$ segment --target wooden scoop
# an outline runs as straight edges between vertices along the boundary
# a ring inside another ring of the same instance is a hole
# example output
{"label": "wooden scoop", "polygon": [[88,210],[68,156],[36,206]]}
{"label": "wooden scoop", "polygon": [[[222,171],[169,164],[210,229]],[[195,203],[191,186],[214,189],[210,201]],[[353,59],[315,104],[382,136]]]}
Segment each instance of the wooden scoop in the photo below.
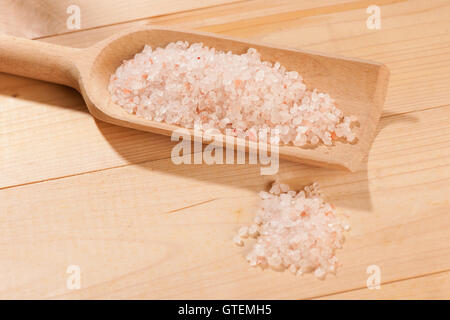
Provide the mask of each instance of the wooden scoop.
{"label": "wooden scoop", "polygon": [[[77,89],[82,95],[91,114],[98,119],[122,126],[166,135],[170,135],[178,126],[147,120],[128,113],[111,101],[107,87],[110,77],[125,59],[129,59],[142,50],[145,44],[156,47],[180,40],[191,43],[202,42],[207,46],[237,54],[245,53],[249,47],[256,48],[264,60],[272,62],[278,61],[289,70],[299,71],[309,89],[316,88],[320,91],[328,93],[335,100],[338,107],[347,115],[356,115],[360,125],[355,130],[358,138],[357,142],[352,144],[341,142],[329,147],[322,145],[312,148],[303,148],[292,146],[280,146],[279,153],[284,158],[323,166],[344,167],[354,171],[368,152],[376,133],[376,126],[381,114],[389,77],[388,69],[379,63],[341,57],[302,50],[282,48],[208,33],[185,31],[153,26],[143,26],[119,33],[86,49],[77,49],[36,41],[0,35],[0,72],[4,72],[66,85]],[[226,140],[232,139],[234,146],[245,145],[245,141],[226,136]],[[256,143],[249,143],[246,150],[258,148]]]}

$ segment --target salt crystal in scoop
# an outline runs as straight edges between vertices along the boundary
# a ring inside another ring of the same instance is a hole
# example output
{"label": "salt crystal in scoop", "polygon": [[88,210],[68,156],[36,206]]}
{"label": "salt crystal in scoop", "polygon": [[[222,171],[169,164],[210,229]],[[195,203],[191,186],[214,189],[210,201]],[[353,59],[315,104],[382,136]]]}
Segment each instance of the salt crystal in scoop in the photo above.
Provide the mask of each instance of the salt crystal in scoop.
{"label": "salt crystal in scoop", "polygon": [[201,130],[216,129],[223,133],[232,128],[233,135],[254,140],[263,132],[276,128],[280,132],[279,142],[299,146],[323,144],[332,145],[334,140],[352,142],[357,138],[351,127],[357,118],[345,115],[337,108],[328,94],[307,89],[301,76],[295,71],[288,71],[278,63],[273,64],[266,61],[261,61],[260,54],[252,47],[244,54],[238,55],[209,48],[200,43],[191,44],[180,41],[154,50],[147,46],[132,59],[124,62],[111,77],[108,88],[113,102],[119,105],[128,112],[147,119],[193,129],[196,124]]}

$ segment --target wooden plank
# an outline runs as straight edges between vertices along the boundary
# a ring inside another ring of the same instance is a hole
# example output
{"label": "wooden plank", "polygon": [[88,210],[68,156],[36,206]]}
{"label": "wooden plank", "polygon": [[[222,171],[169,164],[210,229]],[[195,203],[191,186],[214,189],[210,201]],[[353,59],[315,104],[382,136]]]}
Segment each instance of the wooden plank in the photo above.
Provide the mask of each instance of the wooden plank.
{"label": "wooden plank", "polygon": [[[71,90],[35,81],[0,74],[0,81],[6,84],[0,90],[0,100],[3,110],[0,120],[2,124],[1,146],[8,151],[3,152],[0,164],[3,174],[0,182],[0,188],[91,171],[164,157],[168,157],[171,146],[166,138],[113,127],[92,120],[89,115],[77,110],[83,110],[81,98]],[[421,58],[420,51],[423,37],[415,38],[397,43],[390,37],[391,45],[388,51],[397,61],[398,69],[393,63],[389,63],[392,73],[384,115],[389,115],[400,106],[400,110],[421,109],[437,106],[448,99],[449,90],[443,90],[439,79],[445,79],[450,73],[445,71],[448,55],[444,51],[436,57],[447,60],[443,63],[434,63],[432,55],[427,59]],[[117,30],[112,27],[96,29],[48,39],[55,42],[79,44],[97,40],[98,33],[102,37]],[[414,18],[430,22],[434,20],[438,11],[446,13],[448,6],[441,8],[437,6],[425,11],[417,2]],[[375,45],[362,48],[367,52],[382,52],[384,37],[376,37]],[[401,11],[409,18],[412,9],[401,4],[394,4],[397,16],[401,16]],[[406,36],[413,35],[426,29],[416,24],[407,26]],[[125,156],[117,153],[114,147],[117,143],[130,146]],[[446,21],[423,38],[433,41],[439,38],[431,36],[432,32],[438,33],[439,27],[445,27]],[[308,28],[317,35],[320,26],[324,30],[322,21],[316,21],[317,26]],[[347,46],[359,42],[348,39],[341,47]],[[107,130],[114,140],[97,133]],[[412,73],[409,78],[402,76],[408,67]],[[282,39],[294,38],[293,34],[289,33],[278,38]],[[402,56],[409,57],[416,54],[415,58],[402,60]],[[185,12],[182,17],[176,17],[175,21],[185,19]],[[403,49],[404,45],[411,47],[411,51]],[[79,133],[87,143],[76,137]],[[433,65],[436,72],[428,72]],[[266,8],[264,13],[276,9]],[[401,38],[401,34],[397,33],[395,38]],[[22,130],[31,126],[33,130]],[[57,106],[71,106],[63,109]],[[385,32],[395,32],[395,28]],[[434,48],[440,50],[436,42]],[[202,14],[209,12],[205,9]],[[432,41],[427,44],[433,46]]]}
{"label": "wooden plank", "polygon": [[[308,298],[365,287],[367,266],[375,264],[381,267],[383,281],[392,281],[450,269],[450,250],[447,241],[450,224],[448,194],[450,190],[449,106],[436,109],[385,118],[369,158],[368,170],[352,174],[346,172],[308,167],[283,161],[278,176],[296,188],[316,180],[322,185],[327,198],[335,203],[341,213],[348,215],[352,228],[344,248],[336,254],[344,265],[335,277],[329,277],[324,283],[311,276],[297,277],[290,274],[250,268],[243,257],[249,249],[233,246],[231,238],[241,224],[248,223],[253,217],[258,191],[266,187],[273,177],[260,176],[257,166],[242,165],[226,166],[175,166],[167,159],[2,190],[0,194],[0,255],[1,262],[0,297],[17,298],[33,297],[98,298],[245,298]],[[82,273],[82,289],[76,292],[66,289],[67,265],[80,265]]]}
{"label": "wooden plank", "polygon": [[[0,99],[3,109],[0,119],[1,128],[0,135],[0,147],[3,151],[0,155],[0,163],[2,175],[0,179],[0,187],[7,187],[107,168],[145,161],[170,157],[170,151],[173,147],[168,138],[160,136],[114,126],[101,122],[97,122],[83,109],[81,98],[73,90],[27,79],[26,91],[23,90],[21,79],[13,76],[2,75],[10,85],[2,89]],[[15,99],[11,97],[20,93]]]}
{"label": "wooden plank", "polygon": [[[250,221],[256,206],[256,193],[267,186],[274,177],[260,177],[258,166],[174,166],[169,159],[172,146],[167,138],[95,122],[85,110],[81,98],[73,90],[36,81],[0,74],[0,189],[0,219],[0,298],[205,298],[347,298],[448,298],[450,259],[448,243],[450,175],[450,144],[449,67],[449,1],[372,1],[382,7],[382,29],[378,31],[365,29],[367,1],[345,1],[321,0],[314,3],[294,0],[272,2],[256,0],[171,14],[51,37],[47,41],[78,47],[86,46],[130,25],[153,23],[211,31],[272,43],[372,59],[387,63],[391,71],[391,84],[383,118],[367,164],[355,173],[315,168],[283,161],[278,176],[296,188],[318,180],[327,198],[337,205],[339,212],[349,215],[352,228],[343,249],[336,253],[343,264],[336,277],[332,276],[321,282],[310,276],[298,278],[289,274],[249,268],[244,259],[247,249],[233,246],[231,239],[239,226]],[[382,290],[366,290],[366,268],[373,263],[382,268]],[[67,290],[67,267],[73,264],[81,266],[82,291]]]}
{"label": "wooden plank", "polygon": [[[446,31],[450,26],[450,21],[446,18],[450,13],[450,3],[445,0],[438,0],[431,3],[422,1],[359,1],[340,3],[326,1],[313,6],[304,2],[285,2],[281,5],[264,6],[263,2],[230,4],[230,10],[222,10],[215,8],[200,10],[144,20],[54,37],[44,40],[71,46],[85,47],[129,26],[150,23],[202,30],[267,42],[272,44],[320,51],[379,61],[385,63],[391,70],[390,84],[384,110],[386,114],[412,111],[447,104],[450,98],[450,93],[446,85],[450,80],[450,48],[447,44],[450,40],[450,35]],[[365,10],[368,5],[378,3],[382,9],[382,30],[369,30],[366,26],[367,14]]]}
{"label": "wooden plank", "polygon": [[88,113],[80,95],[71,89],[33,80],[26,80],[27,87],[16,76],[0,75],[12,86],[0,88],[0,102],[2,109],[0,120],[0,166],[1,170],[0,186],[5,187],[76,174],[150,160],[170,157],[170,151],[173,145],[167,137],[124,128],[97,121]]}
{"label": "wooden plank", "polygon": [[378,290],[374,289],[369,290],[367,288],[355,290],[322,297],[321,299],[327,299],[331,300],[336,299],[402,299],[429,300],[442,299],[450,299],[450,270],[429,275],[422,276],[415,278],[397,281],[385,284],[382,284]]}
{"label": "wooden plank", "polygon": [[163,15],[209,7],[213,7],[238,2],[240,0],[205,0],[195,1],[175,0],[155,1],[141,0],[121,1],[99,0],[94,1],[84,0],[64,0],[54,1],[50,0],[30,1],[1,0],[2,13],[0,16],[0,32],[22,37],[33,38],[69,32],[73,32],[73,29],[68,28],[67,23],[70,16],[74,13],[73,9],[68,11],[70,6],[77,6],[80,11],[80,28],[83,29],[96,27]]}

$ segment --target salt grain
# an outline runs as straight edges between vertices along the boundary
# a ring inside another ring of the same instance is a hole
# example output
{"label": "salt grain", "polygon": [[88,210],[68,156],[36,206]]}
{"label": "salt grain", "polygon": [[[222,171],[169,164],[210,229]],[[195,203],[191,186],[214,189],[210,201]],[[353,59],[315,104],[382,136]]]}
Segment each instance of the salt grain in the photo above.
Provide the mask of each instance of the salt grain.
{"label": "salt grain", "polygon": [[241,227],[233,242],[243,246],[241,234],[249,235],[256,238],[256,242],[253,248],[246,257],[251,266],[268,266],[275,269],[287,269],[291,272],[298,275],[312,271],[317,278],[324,279],[328,273],[334,273],[338,265],[338,261],[334,254],[336,249],[341,248],[344,241],[344,230],[349,230],[349,225],[344,223],[337,215],[333,206],[323,201],[320,195],[318,183],[314,183],[298,193],[290,190],[288,186],[275,182],[270,189],[278,193],[272,194],[261,192],[261,205],[254,220],[256,222],[243,232]]}
{"label": "salt grain", "polygon": [[247,226],[244,226],[239,229],[238,234],[241,238],[245,238],[248,237],[248,233],[249,229]]}
{"label": "salt grain", "polygon": [[238,235],[236,235],[233,239],[233,241],[236,245],[241,246],[244,244],[242,238]]}
{"label": "salt grain", "polygon": [[289,187],[287,184],[280,184],[280,190],[283,192],[288,192],[290,188]]}
{"label": "salt grain", "polygon": [[248,232],[249,236],[254,237],[256,237],[258,235],[259,231],[258,225],[254,224],[249,227]]}
{"label": "salt grain", "polygon": [[169,43],[165,48],[153,49],[147,46],[132,59],[124,62],[111,77],[108,88],[113,102],[119,105],[128,112],[147,119],[176,125],[187,128],[216,129],[223,133],[230,129],[228,134],[254,140],[267,130],[279,129],[280,137],[272,137],[271,143],[293,144],[297,146],[316,145],[320,142],[326,145],[332,145],[335,139],[352,142],[357,138],[350,126],[358,120],[353,116],[344,116],[342,111],[336,107],[334,102],[328,94],[307,89],[301,76],[296,71],[288,71],[277,62],[273,64],[262,60],[256,49],[251,48],[244,54],[238,55],[209,48],[200,43],[190,44],[186,42]]}

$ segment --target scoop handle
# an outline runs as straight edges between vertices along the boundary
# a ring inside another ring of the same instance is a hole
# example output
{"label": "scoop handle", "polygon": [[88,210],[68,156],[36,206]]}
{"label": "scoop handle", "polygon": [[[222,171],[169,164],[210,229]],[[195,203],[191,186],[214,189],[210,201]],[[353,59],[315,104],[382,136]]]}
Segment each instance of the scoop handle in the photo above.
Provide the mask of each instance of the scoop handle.
{"label": "scoop handle", "polygon": [[0,72],[8,73],[69,86],[74,88],[78,88],[78,84],[77,77],[78,71],[74,61],[77,51],[82,50],[73,48],[56,45],[40,41],[21,38],[5,35],[0,35]]}

